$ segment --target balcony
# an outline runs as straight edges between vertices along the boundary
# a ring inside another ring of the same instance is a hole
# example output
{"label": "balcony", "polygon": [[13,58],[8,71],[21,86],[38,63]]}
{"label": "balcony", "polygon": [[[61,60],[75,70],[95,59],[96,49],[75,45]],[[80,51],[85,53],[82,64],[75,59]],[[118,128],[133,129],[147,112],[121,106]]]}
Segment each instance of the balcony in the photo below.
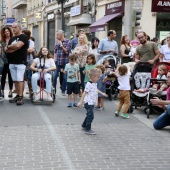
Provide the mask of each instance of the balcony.
{"label": "balcony", "polygon": [[13,0],[12,3],[12,8],[15,9],[20,9],[24,7],[26,7],[27,3],[27,0]]}

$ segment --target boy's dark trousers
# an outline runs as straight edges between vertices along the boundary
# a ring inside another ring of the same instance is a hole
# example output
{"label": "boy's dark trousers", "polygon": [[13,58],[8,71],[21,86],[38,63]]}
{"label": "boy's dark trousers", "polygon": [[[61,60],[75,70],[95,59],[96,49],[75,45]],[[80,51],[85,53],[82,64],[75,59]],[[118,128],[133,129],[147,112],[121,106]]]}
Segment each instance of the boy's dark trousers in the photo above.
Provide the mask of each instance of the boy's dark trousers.
{"label": "boy's dark trousers", "polygon": [[94,105],[88,105],[88,103],[85,103],[84,106],[87,112],[86,115],[85,119],[82,125],[83,128],[86,128],[87,131],[91,130],[91,124],[94,118],[94,114],[93,109],[94,111]]}

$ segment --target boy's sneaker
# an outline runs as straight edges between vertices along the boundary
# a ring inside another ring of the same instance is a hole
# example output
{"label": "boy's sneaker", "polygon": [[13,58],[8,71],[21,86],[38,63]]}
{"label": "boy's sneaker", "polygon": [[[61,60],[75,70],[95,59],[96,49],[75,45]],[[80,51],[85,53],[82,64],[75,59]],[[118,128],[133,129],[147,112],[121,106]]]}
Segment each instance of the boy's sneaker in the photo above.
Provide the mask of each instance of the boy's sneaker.
{"label": "boy's sneaker", "polygon": [[72,107],[72,103],[68,103],[67,107]]}
{"label": "boy's sneaker", "polygon": [[73,106],[76,107],[78,106],[77,103],[74,103]]}
{"label": "boy's sneaker", "polygon": [[127,114],[123,114],[122,112],[121,117],[128,119],[131,117]]}
{"label": "boy's sneaker", "polygon": [[23,105],[24,104],[23,97],[19,97],[16,103],[16,105]]}
{"label": "boy's sneaker", "polygon": [[81,125],[82,130],[86,131],[86,127],[82,126]]}
{"label": "boy's sneaker", "polygon": [[16,96],[8,101],[11,103],[16,103],[19,97],[19,95],[16,95]]}
{"label": "boy's sneaker", "polygon": [[160,88],[156,93],[156,95],[160,96],[163,92]]}
{"label": "boy's sneaker", "polygon": [[62,96],[65,96],[66,95],[65,92],[62,92]]}
{"label": "boy's sneaker", "polygon": [[98,111],[100,111],[104,110],[104,107],[100,107],[99,106]]}
{"label": "boy's sneaker", "polygon": [[115,113],[115,117],[116,115],[118,118],[119,114],[119,111],[116,111]]}
{"label": "boy's sneaker", "polygon": [[89,129],[91,130],[86,131],[85,134],[90,135],[96,135],[96,134],[93,130]]}

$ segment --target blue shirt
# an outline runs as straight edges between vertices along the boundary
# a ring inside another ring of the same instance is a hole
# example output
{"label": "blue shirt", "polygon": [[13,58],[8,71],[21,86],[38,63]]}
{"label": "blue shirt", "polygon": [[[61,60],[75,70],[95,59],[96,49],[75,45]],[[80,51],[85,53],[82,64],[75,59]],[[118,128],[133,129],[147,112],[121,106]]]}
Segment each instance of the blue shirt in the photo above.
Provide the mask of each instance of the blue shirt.
{"label": "blue shirt", "polygon": [[75,47],[76,47],[78,43],[78,38],[75,38],[71,40],[71,48],[73,51]]}
{"label": "blue shirt", "polygon": [[[118,53],[118,45],[116,41],[114,40],[109,40],[107,36],[105,39],[101,40],[98,46],[98,53],[100,53],[100,51],[114,50],[113,49]],[[114,55],[114,53],[112,52],[104,54],[102,54],[101,57],[102,58],[106,55]]]}

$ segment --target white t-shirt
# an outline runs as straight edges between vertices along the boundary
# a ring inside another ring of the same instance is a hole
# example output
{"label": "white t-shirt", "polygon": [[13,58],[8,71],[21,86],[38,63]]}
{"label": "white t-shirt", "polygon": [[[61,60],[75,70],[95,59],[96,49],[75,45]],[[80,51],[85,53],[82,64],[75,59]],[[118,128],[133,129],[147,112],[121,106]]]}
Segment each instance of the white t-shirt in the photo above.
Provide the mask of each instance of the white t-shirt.
{"label": "white t-shirt", "polygon": [[[55,66],[55,64],[54,59],[50,58],[49,59],[45,59],[45,69],[46,67],[47,69]],[[40,58],[36,58],[35,60],[34,58],[34,62],[36,62],[36,67],[39,68],[40,66]],[[43,66],[44,64],[44,58],[42,58],[41,61],[41,66]]]}
{"label": "white t-shirt", "polygon": [[119,84],[118,89],[121,90],[130,90],[130,76],[131,74],[129,70],[127,74],[122,76],[117,73],[115,74],[117,75]]}
{"label": "white t-shirt", "polygon": [[96,62],[98,62],[100,58],[101,54],[100,55],[97,51],[98,49],[97,48],[93,49],[90,47],[89,52],[89,54],[93,54],[95,56]]}
{"label": "white t-shirt", "polygon": [[160,53],[164,55],[163,60],[163,62],[167,62],[170,61],[170,47],[169,49],[168,44],[166,44],[162,46],[161,49]]}
{"label": "white t-shirt", "polygon": [[84,91],[88,94],[86,94],[84,99],[84,103],[88,103],[88,105],[97,105],[98,101],[98,94],[97,83],[87,82],[86,87],[85,85],[85,90]]}
{"label": "white t-shirt", "polygon": [[166,80],[167,79],[166,75],[162,75],[162,76],[158,74],[157,77],[157,79],[161,79]]}

